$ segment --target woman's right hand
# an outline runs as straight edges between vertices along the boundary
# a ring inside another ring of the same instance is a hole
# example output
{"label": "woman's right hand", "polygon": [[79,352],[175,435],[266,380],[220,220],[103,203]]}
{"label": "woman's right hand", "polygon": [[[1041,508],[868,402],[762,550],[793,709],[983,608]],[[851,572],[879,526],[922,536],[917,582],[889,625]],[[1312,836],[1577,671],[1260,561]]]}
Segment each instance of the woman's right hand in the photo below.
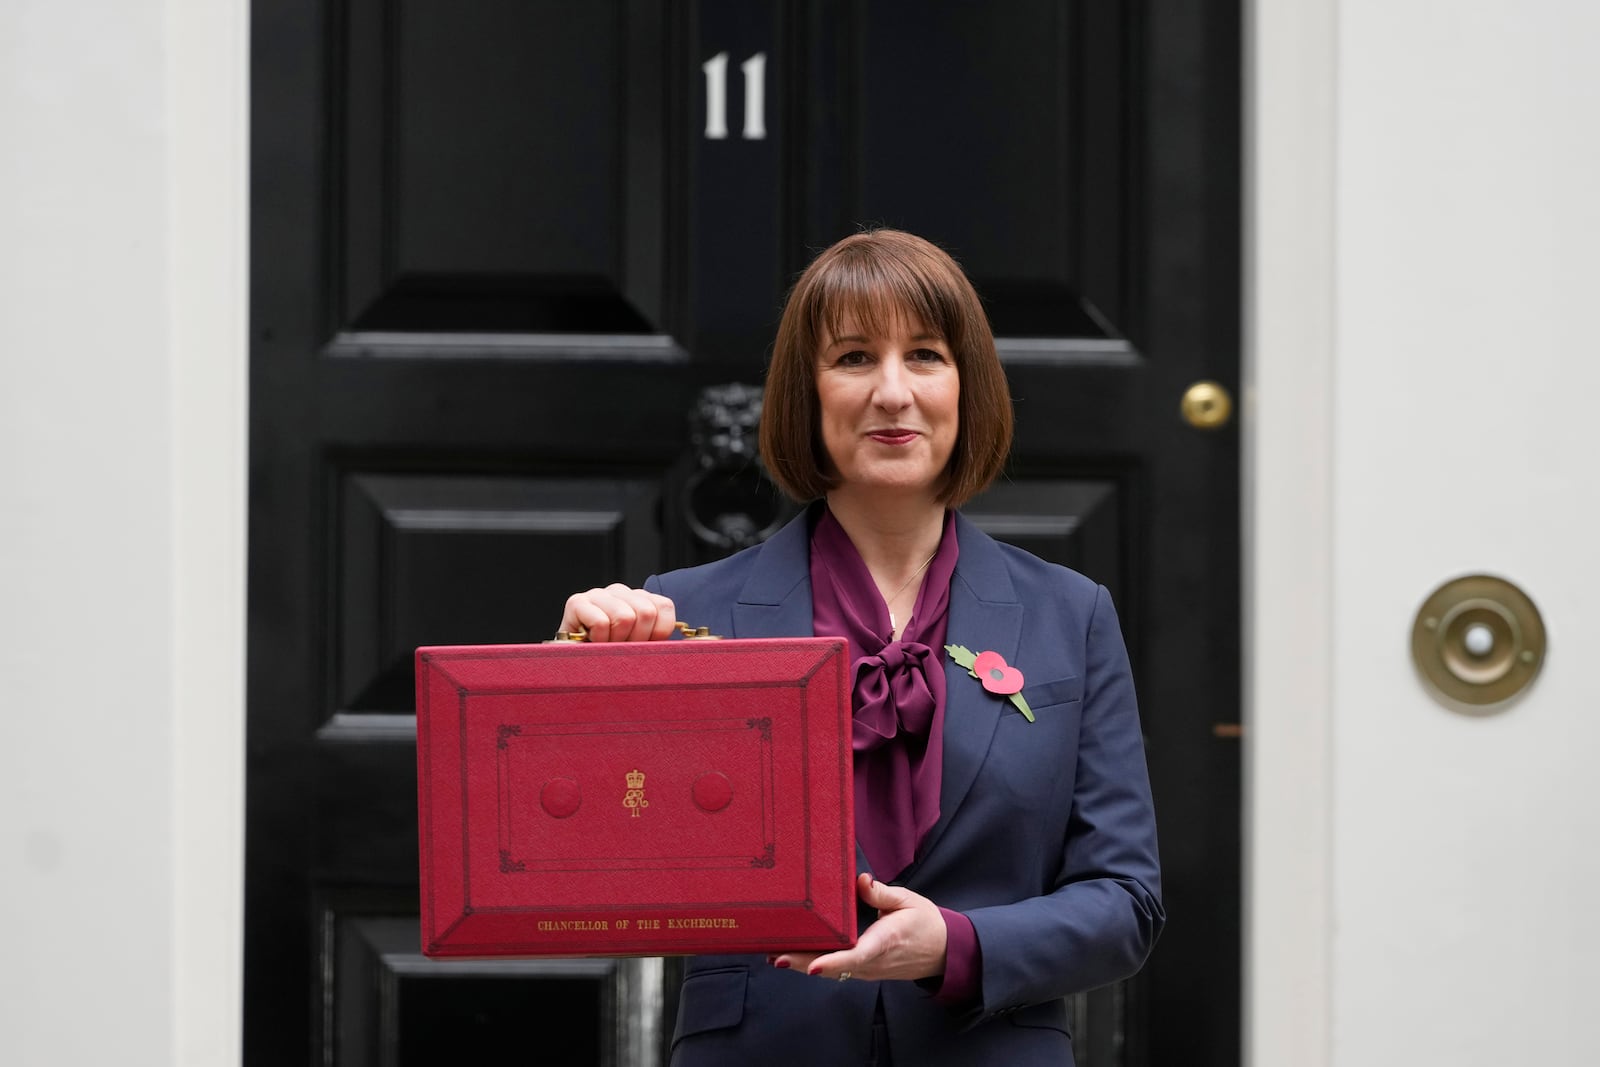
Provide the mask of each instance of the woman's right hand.
{"label": "woman's right hand", "polygon": [[672,634],[676,621],[675,607],[672,600],[666,596],[616,583],[603,588],[596,588],[573,595],[567,600],[559,629],[568,633],[580,627],[585,629],[591,642],[663,640]]}

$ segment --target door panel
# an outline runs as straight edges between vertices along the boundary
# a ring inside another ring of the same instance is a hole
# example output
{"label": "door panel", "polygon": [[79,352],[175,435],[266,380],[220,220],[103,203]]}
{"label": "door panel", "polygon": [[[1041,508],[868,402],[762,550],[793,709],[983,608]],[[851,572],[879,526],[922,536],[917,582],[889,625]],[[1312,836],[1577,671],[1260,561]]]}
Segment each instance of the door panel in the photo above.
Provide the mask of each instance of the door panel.
{"label": "door panel", "polygon": [[663,333],[662,281],[665,208],[663,75],[668,49],[654,5],[613,3],[560,4],[476,3],[445,5],[353,0],[329,13],[338,20],[328,76],[337,93],[329,163],[341,225],[333,228],[340,330],[367,332]]}
{"label": "door panel", "polygon": [[538,1063],[576,1067],[628,1067],[641,1062],[659,1040],[652,1017],[628,1007],[650,1002],[658,995],[660,960],[429,961],[419,954],[414,920],[341,911],[327,913],[332,973],[339,976],[329,1025],[335,1031],[332,1062],[400,1067],[429,1067],[444,1063]]}
{"label": "door panel", "polygon": [[962,509],[981,530],[997,539],[1020,547],[1040,557],[1073,568],[1107,586],[1115,602],[1120,602],[1125,560],[1117,487],[1114,482],[1035,479],[994,486]]}
{"label": "door panel", "polygon": [[1074,999],[1075,1039],[1085,1066],[1238,1062],[1238,752],[1211,727],[1238,718],[1237,443],[1230,430],[1203,436],[1178,420],[1178,397],[1193,378],[1237,379],[1238,16],[1235,3],[928,5],[901,0],[709,0],[655,3],[476,0],[446,6],[376,0],[278,0],[254,10],[251,504],[246,1063],[423,1063],[454,1034],[482,1052],[526,1055],[528,1013],[544,1013],[571,1062],[649,1063],[671,1028],[675,963],[436,965],[416,953],[416,815],[410,651],[418,644],[543,639],[570,590],[714,558],[763,535],[790,513],[751,457],[758,386],[786,287],[811,254],[864,223],[900,225],[945,244],[970,271],[991,314],[1016,401],[1018,439],[1005,477],[967,509],[983,529],[1105,582],[1116,598],[1136,667],[1161,831],[1170,928],[1136,980]]}
{"label": "door panel", "polygon": [[629,576],[640,582],[658,559],[659,486],[649,480],[494,477],[432,472],[395,474],[352,473],[340,478],[338,548],[329,582],[338,581],[340,597],[335,637],[339,654],[334,712],[410,714],[414,709],[413,653],[418,645],[504,643],[528,639],[530,606],[561,604],[572,591]]}
{"label": "door panel", "polygon": [[[881,220],[926,236],[955,252],[983,295],[998,334],[1009,337],[1101,338],[1122,313],[1116,261],[1131,249],[1083,226],[1085,218],[1107,219],[1114,228],[1123,210],[1119,180],[1126,129],[1089,123],[1090,116],[1116,102],[1120,80],[1117,69],[1089,63],[1088,51],[1115,58],[1123,54],[1122,26],[1111,22],[1097,38],[1085,36],[1084,6],[1041,0],[973,8],[899,1],[861,6],[862,82],[853,121],[859,142],[857,219]],[[1092,293],[1084,287],[1103,279],[1111,283]]]}

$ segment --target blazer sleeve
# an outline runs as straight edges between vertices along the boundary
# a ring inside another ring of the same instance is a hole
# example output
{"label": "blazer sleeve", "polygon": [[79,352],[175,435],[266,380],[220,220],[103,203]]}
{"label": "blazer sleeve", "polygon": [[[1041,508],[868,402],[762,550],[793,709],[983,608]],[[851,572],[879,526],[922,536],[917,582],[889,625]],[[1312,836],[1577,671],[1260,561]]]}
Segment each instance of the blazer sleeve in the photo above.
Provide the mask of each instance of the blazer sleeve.
{"label": "blazer sleeve", "polygon": [[982,951],[981,1006],[970,1013],[969,1022],[1110,983],[1135,973],[1144,963],[1166,920],[1161,900],[1154,813],[1129,661],[1109,593],[1100,585],[1086,629],[1085,684],[1071,808],[1053,892],[1011,904],[967,910]]}

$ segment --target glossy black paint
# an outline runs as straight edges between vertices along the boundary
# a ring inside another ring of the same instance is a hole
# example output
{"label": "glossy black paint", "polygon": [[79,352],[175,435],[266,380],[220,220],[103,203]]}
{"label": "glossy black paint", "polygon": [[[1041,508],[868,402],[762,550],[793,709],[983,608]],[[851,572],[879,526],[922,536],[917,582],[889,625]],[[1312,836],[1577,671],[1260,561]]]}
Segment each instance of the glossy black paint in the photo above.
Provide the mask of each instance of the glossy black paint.
{"label": "glossy black paint", "polygon": [[[931,5],[904,0],[394,3],[389,0],[274,0],[253,10],[252,364],[245,1063],[413,1062],[445,1030],[465,1026],[480,1049],[520,1048],[519,996],[570,1019],[573,1062],[612,1062],[617,1052],[592,975],[438,976],[385,964],[416,906],[415,784],[406,654],[416,642],[541,640],[556,625],[561,591],[705,558],[682,515],[693,464],[687,417],[705,386],[759,379],[785,289],[813,252],[863,224],[903,225],[950,247],[984,293],[1009,368],[1019,424],[1007,480],[970,509],[989,529],[1104,580],[1115,591],[1139,678],[1161,829],[1170,927],[1141,978],[1074,1004],[1082,1064],[1237,1064],[1239,1053],[1239,752],[1211,726],[1239,719],[1238,434],[1199,433],[1178,420],[1178,397],[1198,377],[1237,385],[1239,355],[1239,11],[1235,0]],[[727,53],[727,139],[706,140],[705,60]],[[764,53],[765,138],[745,139],[743,61]]]}

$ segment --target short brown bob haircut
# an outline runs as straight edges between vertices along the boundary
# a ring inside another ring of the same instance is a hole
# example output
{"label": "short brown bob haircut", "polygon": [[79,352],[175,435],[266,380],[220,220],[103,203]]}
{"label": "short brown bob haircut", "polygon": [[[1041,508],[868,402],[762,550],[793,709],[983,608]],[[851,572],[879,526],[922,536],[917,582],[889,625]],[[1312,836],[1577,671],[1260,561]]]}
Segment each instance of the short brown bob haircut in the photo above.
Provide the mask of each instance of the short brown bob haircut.
{"label": "short brown bob haircut", "polygon": [[816,372],[817,356],[831,338],[841,335],[841,321],[848,316],[870,335],[886,335],[901,317],[916,330],[937,334],[950,348],[959,377],[959,428],[939,499],[949,507],[959,507],[989,485],[1003,467],[1012,442],[1013,416],[1008,386],[985,311],[968,278],[948,254],[925,239],[900,231],[880,228],[847,236],[820,254],[800,276],[787,299],[768,370],[760,428],[760,450],[768,472],[784,491],[801,503],[816,499],[838,484],[822,442]]}

